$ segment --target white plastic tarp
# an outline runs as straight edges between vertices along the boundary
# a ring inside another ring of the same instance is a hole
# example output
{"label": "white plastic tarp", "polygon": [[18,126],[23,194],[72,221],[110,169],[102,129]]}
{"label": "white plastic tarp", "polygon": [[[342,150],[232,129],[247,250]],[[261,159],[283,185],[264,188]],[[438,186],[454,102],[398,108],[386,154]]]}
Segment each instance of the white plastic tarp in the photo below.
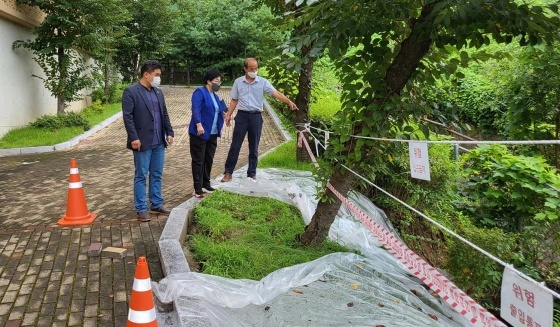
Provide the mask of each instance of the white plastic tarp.
{"label": "white plastic tarp", "polygon": [[[259,281],[230,279],[193,272],[171,274],[153,286],[154,292],[161,301],[190,306],[192,314],[180,318],[190,321],[193,325],[230,326],[393,326],[468,326],[468,322],[445,303],[434,296],[393,257],[380,247],[380,243],[342,206],[329,232],[329,238],[352,249],[358,250],[362,255],[350,253],[335,253],[310,262],[277,270]],[[218,184],[223,188],[233,192],[256,196],[266,196],[296,205],[301,211],[307,225],[310,221],[317,204],[315,197],[317,185],[309,172],[291,171],[275,169],[259,169],[258,181],[244,177],[244,172],[235,173],[232,182]],[[374,206],[368,199],[357,193],[352,193],[349,198],[374,220],[389,230],[393,231],[383,212]]]}

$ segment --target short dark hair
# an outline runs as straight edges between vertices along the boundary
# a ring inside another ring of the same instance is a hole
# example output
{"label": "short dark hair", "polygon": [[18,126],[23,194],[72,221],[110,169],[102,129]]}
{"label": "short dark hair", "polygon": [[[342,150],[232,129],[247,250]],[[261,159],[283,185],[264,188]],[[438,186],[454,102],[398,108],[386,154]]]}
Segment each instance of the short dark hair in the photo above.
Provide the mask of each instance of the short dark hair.
{"label": "short dark hair", "polygon": [[141,75],[142,77],[144,73],[147,72],[151,74],[152,73],[157,69],[158,69],[162,70],[162,66],[158,61],[154,60],[147,60],[141,67]]}
{"label": "short dark hair", "polygon": [[211,69],[205,73],[203,77],[203,82],[205,86],[207,82],[207,81],[211,81],[218,77],[220,77],[221,79],[222,76],[219,70],[217,69]]}

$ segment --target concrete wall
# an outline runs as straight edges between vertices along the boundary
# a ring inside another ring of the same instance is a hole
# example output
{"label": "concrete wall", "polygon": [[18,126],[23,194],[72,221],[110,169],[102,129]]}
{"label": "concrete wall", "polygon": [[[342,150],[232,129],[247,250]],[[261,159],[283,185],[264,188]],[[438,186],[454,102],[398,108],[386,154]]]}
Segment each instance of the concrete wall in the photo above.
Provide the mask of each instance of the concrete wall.
{"label": "concrete wall", "polygon": [[[43,81],[31,75],[44,76],[41,68],[33,61],[31,53],[25,49],[12,50],[12,43],[17,40],[27,40],[33,37],[30,30],[33,26],[37,26],[42,18],[41,13],[33,8],[15,5],[15,0],[0,0],[0,133],[0,137],[13,128],[25,126],[30,122],[45,114],[57,114],[57,101],[43,85]],[[90,103],[84,96],[84,100],[69,104],[67,110],[78,111]]]}

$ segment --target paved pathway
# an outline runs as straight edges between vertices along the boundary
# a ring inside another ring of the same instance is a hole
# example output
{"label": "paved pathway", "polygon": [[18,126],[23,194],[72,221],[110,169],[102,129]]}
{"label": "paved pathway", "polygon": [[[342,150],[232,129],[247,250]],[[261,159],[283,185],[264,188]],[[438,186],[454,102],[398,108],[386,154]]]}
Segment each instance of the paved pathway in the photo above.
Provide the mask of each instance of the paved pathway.
{"label": "paved pathway", "polygon": [[[40,154],[0,157],[0,326],[125,326],[136,260],[140,256],[147,256],[152,279],[157,281],[163,278],[156,245],[167,218],[153,215],[150,223],[138,223],[132,200],[133,165],[131,152],[125,148],[126,138],[122,118],[69,150]],[[187,128],[190,117],[190,99],[193,89],[163,87],[175,135],[175,142],[166,154],[163,193],[167,207],[173,207],[190,198],[193,193]],[[69,228],[57,226],[56,222],[65,214],[69,168],[69,163],[72,156],[77,160],[89,210],[99,215],[91,226]],[[100,242],[105,246],[122,247],[128,250],[124,260],[87,256],[88,246],[95,242]],[[265,121],[260,148],[261,154],[281,143],[283,139],[268,115],[263,115]],[[225,135],[219,142],[213,168],[213,176],[222,175],[233,128],[224,128]],[[247,163],[247,148],[244,144],[238,166]],[[229,102],[227,89],[219,94]]]}

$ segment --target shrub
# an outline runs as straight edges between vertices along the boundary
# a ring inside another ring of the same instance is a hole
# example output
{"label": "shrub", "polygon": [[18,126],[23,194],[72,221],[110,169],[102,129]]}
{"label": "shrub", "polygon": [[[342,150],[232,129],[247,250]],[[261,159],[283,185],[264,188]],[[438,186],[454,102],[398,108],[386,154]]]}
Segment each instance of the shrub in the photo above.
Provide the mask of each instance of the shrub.
{"label": "shrub", "polygon": [[102,104],[101,105],[101,101],[97,100],[91,105],[87,107],[82,110],[82,114],[87,117],[88,116],[94,115],[97,114],[101,114],[104,110],[104,108]]}
{"label": "shrub", "polygon": [[107,95],[105,94],[104,87],[100,87],[92,91],[91,96],[93,102],[98,102],[103,103],[107,101],[109,103],[114,103],[122,101],[122,95],[124,88],[126,88],[127,84],[117,83],[111,83],[109,86],[109,94]]}
{"label": "shrub", "polygon": [[43,115],[35,120],[35,121],[30,123],[31,126],[52,131],[56,130],[62,127],[63,125],[60,119],[55,115]]}
{"label": "shrub", "polygon": [[71,112],[55,115],[45,115],[40,117],[35,121],[30,123],[31,126],[38,128],[45,129],[50,131],[54,131],[63,127],[81,127],[85,130],[89,130],[90,127],[88,121],[81,115],[77,113]]}
{"label": "shrub", "polygon": [[89,130],[90,126],[88,121],[81,114],[73,112],[68,112],[58,116],[63,126],[68,127],[83,127],[84,130]]}
{"label": "shrub", "polygon": [[92,99],[92,102],[103,102],[106,98],[105,93],[103,88],[98,88],[94,90],[93,90],[91,94],[90,95]]}
{"label": "shrub", "polygon": [[127,84],[117,83],[113,83],[110,88],[110,92],[109,103],[114,103],[121,102],[122,100],[122,96],[124,89],[129,85]]}
{"label": "shrub", "polygon": [[[448,247],[448,260],[444,268],[453,276],[455,283],[472,297],[482,302],[484,306],[490,309],[499,309],[499,303],[502,275],[504,267],[461,241],[453,237],[449,237],[447,241]],[[475,244],[503,260],[512,263],[520,261],[521,255],[516,252],[518,235],[505,232],[497,228],[487,229],[475,227],[469,218],[459,214],[455,221],[455,228],[456,232]]]}
{"label": "shrub", "polygon": [[537,157],[516,156],[510,153],[504,145],[491,145],[477,148],[462,157],[466,166],[465,175],[467,182],[462,185],[463,200],[459,205],[465,212],[474,213],[475,220],[479,226],[499,227],[509,231],[516,230],[520,232],[527,226],[542,226],[541,222],[552,221],[557,221],[560,217],[559,213],[560,209],[560,177],[552,167],[548,165],[544,159]]}

